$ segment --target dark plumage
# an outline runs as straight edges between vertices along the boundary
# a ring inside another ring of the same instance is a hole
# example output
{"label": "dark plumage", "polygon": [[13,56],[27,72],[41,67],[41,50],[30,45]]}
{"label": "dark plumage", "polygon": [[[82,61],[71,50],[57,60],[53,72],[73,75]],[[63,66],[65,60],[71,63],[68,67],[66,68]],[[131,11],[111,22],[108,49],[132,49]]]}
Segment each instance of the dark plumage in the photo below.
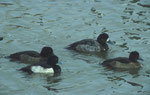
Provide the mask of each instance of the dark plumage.
{"label": "dark plumage", "polygon": [[103,33],[101,34],[97,37],[97,40],[89,39],[84,39],[73,43],[68,46],[67,49],[72,50],[74,50],[80,52],[86,52],[90,53],[94,52],[94,53],[102,51],[107,51],[109,48],[106,42],[108,42],[109,41],[110,43],[108,34],[104,33]]}
{"label": "dark plumage", "polygon": [[3,40],[3,37],[0,37],[0,41]]}
{"label": "dark plumage", "polygon": [[20,70],[24,72],[26,72],[30,74],[35,73],[49,73],[60,74],[61,73],[61,69],[59,65],[57,65],[58,61],[58,57],[54,55],[50,56],[49,56],[47,61],[48,62],[44,63],[33,64],[26,67],[21,68]]}
{"label": "dark plumage", "polygon": [[136,51],[134,51],[130,53],[129,58],[123,57],[119,57],[111,59],[106,60],[101,64],[104,66],[114,68],[129,69],[136,69],[141,67],[140,63],[136,60],[141,59],[139,57],[139,53]]}
{"label": "dark plumage", "polygon": [[42,61],[47,60],[47,58],[49,55],[53,55],[53,49],[50,47],[43,47],[40,53],[39,53],[35,51],[23,51],[14,53],[7,57],[8,58],[12,59],[10,60],[13,61],[20,61],[26,63],[34,63]]}

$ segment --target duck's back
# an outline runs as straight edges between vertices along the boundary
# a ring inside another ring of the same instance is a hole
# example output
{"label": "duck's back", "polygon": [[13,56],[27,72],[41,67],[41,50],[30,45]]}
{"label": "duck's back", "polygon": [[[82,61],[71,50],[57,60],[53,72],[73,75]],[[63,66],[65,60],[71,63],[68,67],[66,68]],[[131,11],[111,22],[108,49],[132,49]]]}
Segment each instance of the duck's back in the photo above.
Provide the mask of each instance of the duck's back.
{"label": "duck's back", "polygon": [[21,51],[23,52],[19,52],[12,54],[9,56],[7,57],[15,60],[20,60],[20,56],[23,55],[27,55],[33,57],[40,57],[40,54],[38,52],[34,51]]}
{"label": "duck's back", "polygon": [[47,60],[47,58],[45,57],[33,57],[28,55],[22,54],[20,56],[20,60],[18,60],[26,64],[33,64],[42,62],[46,62]]}
{"label": "duck's back", "polygon": [[126,69],[133,69],[140,68],[140,64],[137,62],[131,62],[128,58],[124,57],[117,57],[119,58],[109,59],[107,60],[102,63],[103,66],[112,67],[113,68]]}
{"label": "duck's back", "polygon": [[127,58],[125,57],[117,57],[117,58],[105,60],[102,64],[102,65],[106,65],[106,66],[110,64],[115,62],[119,62],[123,64],[127,64],[131,61]]}

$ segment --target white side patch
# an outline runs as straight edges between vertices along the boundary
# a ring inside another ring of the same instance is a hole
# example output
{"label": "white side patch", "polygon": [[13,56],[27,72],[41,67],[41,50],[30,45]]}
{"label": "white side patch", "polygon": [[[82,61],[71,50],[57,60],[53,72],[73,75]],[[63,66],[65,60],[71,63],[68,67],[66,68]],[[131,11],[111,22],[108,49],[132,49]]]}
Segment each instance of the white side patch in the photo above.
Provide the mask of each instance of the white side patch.
{"label": "white side patch", "polygon": [[32,72],[37,73],[54,73],[54,72],[53,68],[44,68],[40,66],[32,66],[31,68]]}
{"label": "white side patch", "polygon": [[88,45],[79,45],[75,48],[79,51],[86,52],[99,52],[100,50],[99,44],[98,46],[94,46],[90,45],[92,46]]}

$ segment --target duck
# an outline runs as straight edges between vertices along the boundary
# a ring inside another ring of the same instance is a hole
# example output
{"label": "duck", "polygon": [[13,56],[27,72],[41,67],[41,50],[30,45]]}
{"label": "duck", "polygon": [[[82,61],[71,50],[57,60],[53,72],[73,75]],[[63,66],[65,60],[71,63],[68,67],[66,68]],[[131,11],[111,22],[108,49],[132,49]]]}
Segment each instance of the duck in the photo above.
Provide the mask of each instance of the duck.
{"label": "duck", "polygon": [[57,74],[57,75],[61,73],[61,68],[58,64],[57,66],[58,61],[58,57],[56,55],[53,55],[49,56],[46,63],[31,64],[31,65],[24,67],[18,70],[24,72],[25,72],[29,74],[38,73],[47,74],[51,74],[49,73],[53,74]]}
{"label": "duck", "polygon": [[101,33],[97,38],[97,40],[91,39],[84,39],[73,43],[67,46],[66,49],[71,50],[77,51],[78,52],[93,53],[99,52],[102,51],[107,51],[109,48],[107,44],[107,42],[111,44],[113,44],[113,42],[109,40],[109,35],[106,33]]}
{"label": "duck", "polygon": [[142,57],[141,59],[139,53],[140,52],[134,51],[132,51],[129,56],[129,58],[125,57],[117,57],[112,59],[108,59],[101,63],[103,66],[112,68],[121,69],[138,69],[142,66],[141,65],[137,60],[142,60],[143,61]]}
{"label": "duck", "polygon": [[48,56],[50,55],[54,55],[53,50],[51,47],[45,46],[45,48],[44,46],[39,54],[37,51],[30,50],[26,51],[22,51],[11,54],[5,58],[8,58],[12,61],[18,61],[29,64],[33,64],[41,61],[47,61]]}

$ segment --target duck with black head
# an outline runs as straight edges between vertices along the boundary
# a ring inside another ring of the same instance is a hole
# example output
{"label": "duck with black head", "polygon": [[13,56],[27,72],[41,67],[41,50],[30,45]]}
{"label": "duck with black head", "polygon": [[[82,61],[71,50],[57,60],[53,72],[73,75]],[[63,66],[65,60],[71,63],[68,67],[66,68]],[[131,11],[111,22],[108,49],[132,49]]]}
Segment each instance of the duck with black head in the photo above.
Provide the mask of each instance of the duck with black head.
{"label": "duck with black head", "polygon": [[6,57],[11,59],[11,61],[18,61],[29,64],[33,64],[41,61],[46,61],[48,56],[50,55],[54,55],[53,50],[51,47],[43,47],[40,53],[37,52],[32,50],[26,51],[17,52],[9,55],[10,56]]}
{"label": "duck with black head", "polygon": [[142,60],[144,59],[140,58],[140,56],[138,52],[136,51],[132,51],[129,56],[129,58],[123,57],[119,57],[111,59],[106,60],[102,63],[100,63],[104,66],[112,68],[121,69],[138,69],[142,66],[141,65],[137,60]]}
{"label": "duck with black head", "polygon": [[104,33],[100,34],[97,38],[97,40],[91,39],[84,39],[73,43],[69,45],[66,49],[73,50],[79,52],[94,53],[96,53],[102,51],[107,51],[109,48],[107,44],[107,42],[112,44],[112,43],[109,39],[109,37],[107,33]]}
{"label": "duck with black head", "polygon": [[27,72],[28,74],[39,73],[47,73],[45,74],[49,73],[56,74],[57,75],[61,73],[61,67],[58,65],[57,64],[59,59],[58,58],[56,55],[50,55],[47,60],[47,63],[42,63],[32,64],[26,67],[21,68],[20,71]]}

